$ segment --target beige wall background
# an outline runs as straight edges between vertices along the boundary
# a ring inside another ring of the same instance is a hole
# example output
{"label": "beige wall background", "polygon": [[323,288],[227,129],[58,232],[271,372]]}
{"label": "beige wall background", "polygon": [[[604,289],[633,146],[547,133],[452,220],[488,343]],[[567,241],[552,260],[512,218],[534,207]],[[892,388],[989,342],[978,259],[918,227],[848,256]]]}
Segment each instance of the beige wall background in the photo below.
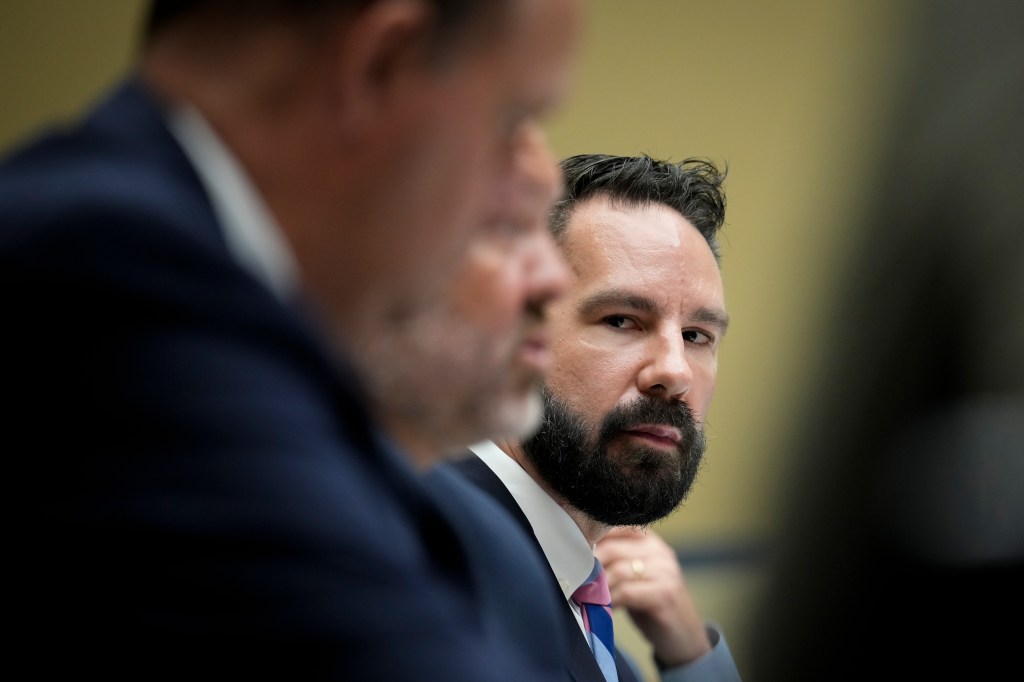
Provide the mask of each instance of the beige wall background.
{"label": "beige wall background", "polygon": [[[551,142],[559,156],[585,152],[644,153],[675,159],[701,155],[729,167],[727,224],[723,242],[723,269],[733,324],[721,350],[717,394],[708,420],[709,448],[705,470],[682,509],[657,527],[680,551],[689,584],[704,615],[722,625],[742,672],[750,635],[746,619],[756,600],[764,570],[760,552],[771,543],[789,471],[785,442],[799,427],[803,391],[817,364],[816,334],[828,319],[833,267],[841,261],[857,207],[870,200],[860,190],[878,154],[876,136],[891,97],[912,0],[775,0],[769,3],[733,0],[700,3],[687,0],[591,0],[587,39],[574,91],[550,127]],[[134,50],[137,22],[146,3],[136,0],[16,0],[0,4],[0,150],[47,122],[73,116],[125,71]],[[628,621],[619,615],[619,636],[638,654],[645,650]]]}

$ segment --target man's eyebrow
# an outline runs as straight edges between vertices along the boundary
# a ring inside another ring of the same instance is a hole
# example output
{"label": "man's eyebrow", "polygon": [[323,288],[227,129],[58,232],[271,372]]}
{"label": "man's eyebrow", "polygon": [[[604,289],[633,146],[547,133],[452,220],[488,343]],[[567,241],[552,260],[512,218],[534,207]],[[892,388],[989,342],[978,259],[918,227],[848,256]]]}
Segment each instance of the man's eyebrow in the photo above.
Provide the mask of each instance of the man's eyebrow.
{"label": "man's eyebrow", "polygon": [[593,294],[582,301],[578,307],[579,313],[585,317],[608,307],[623,308],[648,313],[658,313],[659,307],[652,298],[621,290],[607,290]]}
{"label": "man's eyebrow", "polygon": [[730,316],[724,309],[700,307],[691,318],[695,321],[705,323],[718,327],[720,335],[724,335],[728,328],[730,321]]}
{"label": "man's eyebrow", "polygon": [[[652,314],[658,313],[660,309],[656,301],[649,297],[617,289],[598,292],[584,299],[578,307],[579,313],[584,316],[589,316],[607,308],[616,308],[625,309]],[[712,325],[718,328],[720,334],[724,335],[730,323],[730,316],[725,310],[718,308],[701,307],[696,310],[691,317],[693,321]]]}

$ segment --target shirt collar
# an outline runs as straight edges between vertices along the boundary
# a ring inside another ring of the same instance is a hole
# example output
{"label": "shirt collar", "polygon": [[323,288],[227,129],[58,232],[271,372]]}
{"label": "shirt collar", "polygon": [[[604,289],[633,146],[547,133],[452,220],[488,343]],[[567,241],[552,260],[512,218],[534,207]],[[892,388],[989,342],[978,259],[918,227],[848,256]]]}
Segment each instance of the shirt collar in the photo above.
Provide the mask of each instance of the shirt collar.
{"label": "shirt collar", "polygon": [[586,581],[592,571],[594,563],[594,548],[586,539],[578,525],[550,495],[512,458],[490,440],[472,445],[470,449],[496,474],[516,501],[529,521],[545,556],[562,589],[565,599],[569,600],[573,592]]}
{"label": "shirt collar", "polygon": [[279,226],[242,166],[209,124],[195,108],[185,105],[169,111],[168,126],[196,171],[211,201],[214,212],[222,227],[229,250],[238,263],[249,271],[282,299],[289,299],[296,290],[298,275],[293,253]]}

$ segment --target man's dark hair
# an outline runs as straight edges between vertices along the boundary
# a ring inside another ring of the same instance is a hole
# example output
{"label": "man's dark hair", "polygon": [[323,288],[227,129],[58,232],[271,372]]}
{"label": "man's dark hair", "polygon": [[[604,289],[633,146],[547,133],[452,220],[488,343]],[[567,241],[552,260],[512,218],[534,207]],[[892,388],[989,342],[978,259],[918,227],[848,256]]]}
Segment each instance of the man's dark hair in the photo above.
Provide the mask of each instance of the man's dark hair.
{"label": "man's dark hair", "polygon": [[679,162],[657,160],[647,155],[629,157],[600,154],[582,154],[566,158],[561,163],[565,186],[563,194],[551,214],[550,229],[556,240],[561,242],[569,220],[577,205],[588,198],[601,194],[629,206],[659,203],[671,207],[689,221],[704,237],[716,260],[721,262],[717,236],[724,223],[726,201],[723,186],[727,171],[718,169],[712,162],[705,159],[689,158]]}
{"label": "man's dark hair", "polygon": [[[149,41],[159,32],[182,18],[202,12],[211,17],[218,17],[239,23],[244,21],[309,19],[315,22],[331,13],[356,11],[371,4],[377,0],[152,0],[144,25],[144,40]],[[500,4],[494,0],[428,0],[435,9],[439,33],[447,34],[457,30],[468,20]]]}

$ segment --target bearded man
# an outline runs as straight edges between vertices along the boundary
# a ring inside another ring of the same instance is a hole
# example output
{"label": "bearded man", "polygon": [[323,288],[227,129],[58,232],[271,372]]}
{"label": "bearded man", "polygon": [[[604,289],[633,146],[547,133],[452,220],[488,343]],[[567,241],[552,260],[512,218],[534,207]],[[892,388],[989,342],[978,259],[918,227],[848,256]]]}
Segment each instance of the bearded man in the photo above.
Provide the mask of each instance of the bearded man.
{"label": "bearded man", "polygon": [[571,270],[570,292],[546,307],[552,335],[552,365],[542,388],[544,419],[538,432],[520,441],[501,439],[472,445],[474,455],[452,466],[506,506],[533,535],[552,572],[552,585],[565,605],[563,621],[573,647],[566,664],[572,679],[617,682],[641,679],[635,663],[614,646],[608,598],[595,605],[585,593],[603,592],[616,606],[625,606],[652,648],[662,681],[740,679],[723,634],[701,619],[687,590],[674,551],[655,534],[640,529],[676,510],[689,491],[700,468],[705,447],[704,422],[715,387],[718,348],[728,325],[716,237],[724,222],[724,173],[707,160],[691,159],[676,163],[639,156],[579,155],[562,161],[565,189],[548,225]]}

